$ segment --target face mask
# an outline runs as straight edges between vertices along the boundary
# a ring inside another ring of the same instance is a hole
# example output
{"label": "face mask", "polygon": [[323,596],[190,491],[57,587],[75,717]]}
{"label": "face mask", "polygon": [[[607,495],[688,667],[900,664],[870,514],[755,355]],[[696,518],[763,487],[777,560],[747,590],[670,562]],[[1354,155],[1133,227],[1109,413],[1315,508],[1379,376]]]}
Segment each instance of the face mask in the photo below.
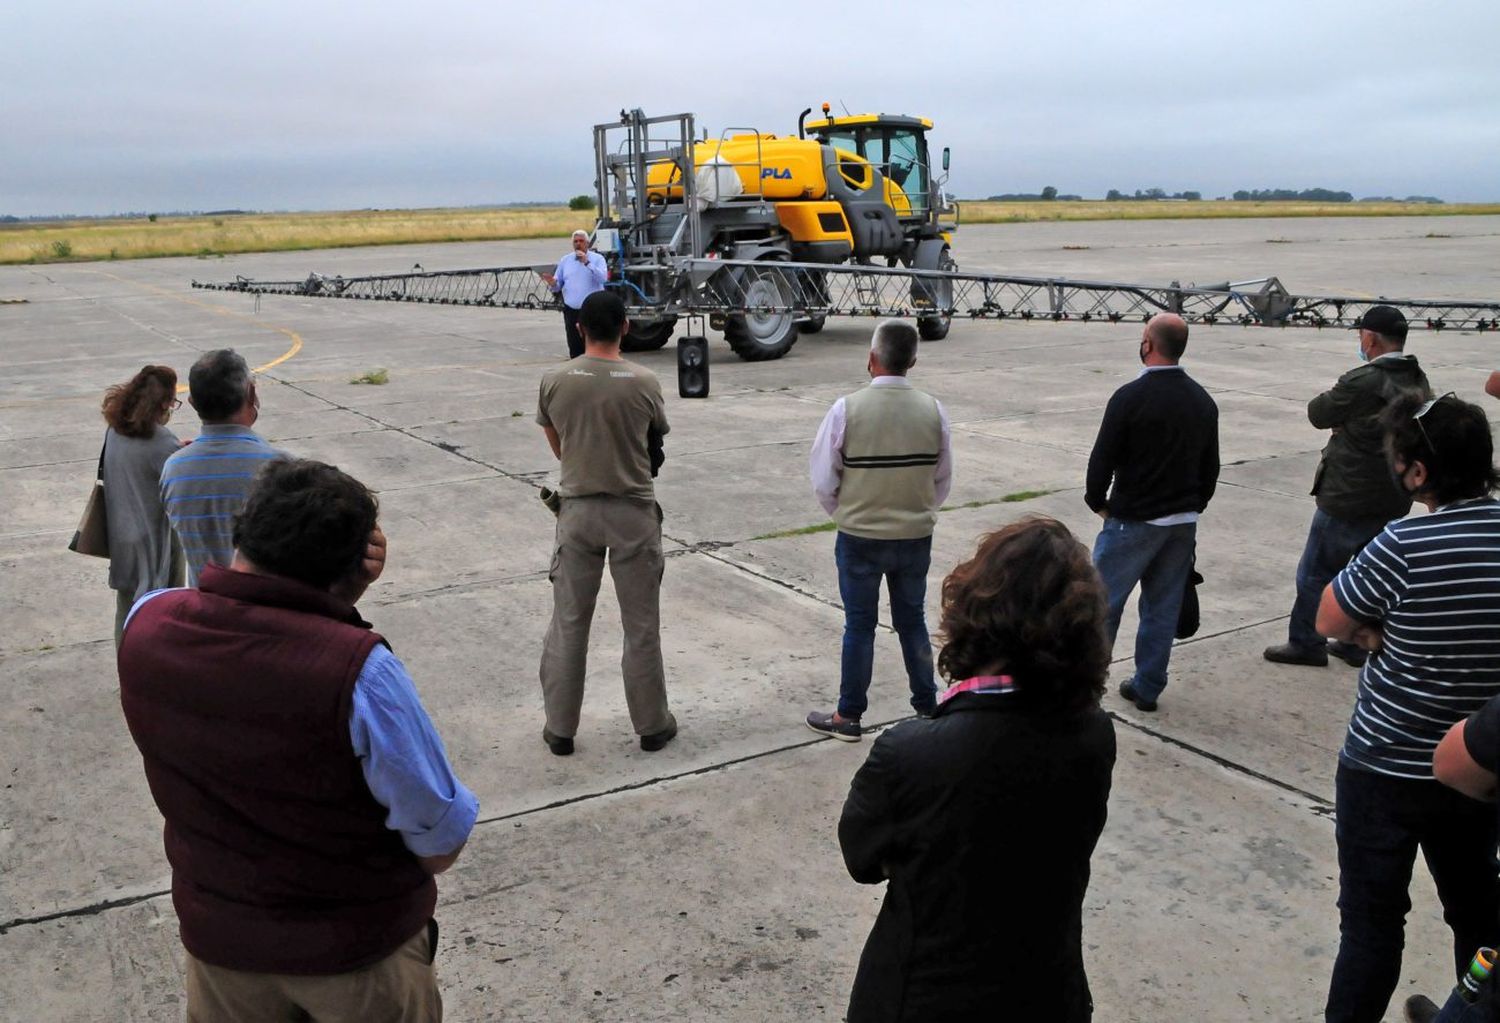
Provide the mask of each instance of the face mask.
{"label": "face mask", "polygon": [[1388,464],[1388,471],[1392,482],[1395,488],[1408,498],[1415,499],[1419,487],[1409,487],[1406,482],[1406,477],[1412,466],[1408,465],[1398,472],[1394,464]]}
{"label": "face mask", "polygon": [[1361,343],[1358,347],[1358,354],[1360,362],[1368,362],[1368,357]]}

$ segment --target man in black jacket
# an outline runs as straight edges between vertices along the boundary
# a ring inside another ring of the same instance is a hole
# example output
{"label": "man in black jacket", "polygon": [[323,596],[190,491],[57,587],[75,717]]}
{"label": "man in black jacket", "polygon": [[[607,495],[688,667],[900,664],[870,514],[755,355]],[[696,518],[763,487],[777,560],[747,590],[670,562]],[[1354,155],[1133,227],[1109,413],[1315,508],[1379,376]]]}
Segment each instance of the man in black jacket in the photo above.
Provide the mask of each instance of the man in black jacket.
{"label": "man in black jacket", "polygon": [[1218,409],[1211,397],[1178,366],[1188,340],[1188,325],[1180,316],[1159,313],[1146,324],[1138,351],[1145,368],[1136,380],[1119,388],[1109,401],[1088,464],[1085,503],[1105,520],[1094,547],[1094,562],[1108,589],[1110,640],[1113,644],[1126,601],[1140,583],[1140,618],[1135,647],[1135,675],[1119,686],[1119,694],[1143,711],[1154,711],[1167,681],[1167,668],[1186,583],[1194,561],[1197,518],[1213,496],[1219,471]]}
{"label": "man in black jacket", "polygon": [[1429,383],[1414,357],[1403,353],[1408,324],[1399,310],[1382,304],[1366,310],[1359,327],[1359,354],[1362,364],[1342,375],[1331,389],[1314,397],[1308,404],[1308,418],[1314,428],[1333,430],[1315,474],[1311,493],[1316,496],[1316,509],[1296,575],[1296,597],[1289,620],[1287,643],[1266,648],[1262,656],[1278,664],[1326,666],[1330,652],[1355,667],[1364,664],[1366,652],[1356,645],[1336,642],[1327,645],[1314,626],[1323,589],[1390,521],[1408,515],[1413,500],[1392,481],[1382,444],[1381,414],[1402,393],[1413,390],[1430,395]]}

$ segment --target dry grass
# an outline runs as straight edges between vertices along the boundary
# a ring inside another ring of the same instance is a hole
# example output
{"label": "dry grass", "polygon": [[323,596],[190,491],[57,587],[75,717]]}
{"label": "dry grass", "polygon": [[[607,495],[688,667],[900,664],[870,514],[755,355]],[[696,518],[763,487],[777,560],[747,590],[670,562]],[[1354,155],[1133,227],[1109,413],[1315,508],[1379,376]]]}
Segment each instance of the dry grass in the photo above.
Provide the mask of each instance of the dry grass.
{"label": "dry grass", "polygon": [[573,229],[593,227],[594,213],[559,206],[497,209],[450,209],[196,216],[91,220],[0,224],[0,264],[39,263],[197,255],[205,257],[233,253],[302,250],[352,246],[532,238],[568,235]]}
{"label": "dry grass", "polygon": [[1141,220],[1156,219],[1228,219],[1306,217],[1500,215],[1500,203],[1482,204],[1436,204],[1396,202],[1330,203],[1303,201],[1121,201],[1085,200],[1081,201],[1022,202],[968,201],[960,203],[960,222],[970,224],[1057,221]]}
{"label": "dry grass", "polygon": [[[141,218],[0,224],[0,264],[39,263],[299,250],[393,244],[565,237],[573,230],[593,226],[593,211],[574,211],[558,206],[493,209],[450,209],[261,214]],[[1500,204],[1450,204],[1267,202],[1207,202],[1102,201],[1052,202],[962,202],[960,222],[970,224],[1019,222],[1282,217],[1500,215]]]}

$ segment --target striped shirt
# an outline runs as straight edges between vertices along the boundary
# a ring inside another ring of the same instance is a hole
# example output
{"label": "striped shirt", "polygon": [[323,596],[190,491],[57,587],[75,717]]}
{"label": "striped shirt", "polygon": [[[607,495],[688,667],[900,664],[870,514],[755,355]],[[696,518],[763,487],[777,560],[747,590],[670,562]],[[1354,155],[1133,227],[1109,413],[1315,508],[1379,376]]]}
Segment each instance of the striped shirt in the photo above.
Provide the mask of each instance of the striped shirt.
{"label": "striped shirt", "polygon": [[212,562],[227,567],[233,558],[233,521],[245,502],[257,473],[269,460],[285,456],[249,428],[233,424],[204,424],[200,434],[192,443],[171,455],[163,466],[160,485],[163,506],[182,546],[187,564],[187,584],[194,587],[204,565]]}
{"label": "striped shirt", "polygon": [[1401,777],[1431,780],[1433,751],[1447,730],[1500,692],[1500,502],[1486,498],[1455,502],[1429,514],[1392,522],[1332,581],[1333,592],[1342,610],[1352,618],[1382,625],[1383,644],[1361,671],[1354,711],[1340,758],[1348,766]]}

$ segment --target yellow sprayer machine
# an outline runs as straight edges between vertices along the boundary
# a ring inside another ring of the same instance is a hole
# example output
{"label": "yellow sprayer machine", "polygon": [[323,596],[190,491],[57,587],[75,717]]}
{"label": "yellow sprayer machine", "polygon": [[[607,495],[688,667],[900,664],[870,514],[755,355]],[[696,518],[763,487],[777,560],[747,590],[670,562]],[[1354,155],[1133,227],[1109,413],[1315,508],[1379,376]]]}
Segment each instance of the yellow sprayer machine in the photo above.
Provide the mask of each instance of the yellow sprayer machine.
{"label": "yellow sprayer machine", "polygon": [[[664,344],[676,323],[671,297],[682,281],[675,267],[681,258],[730,260],[743,265],[719,277],[716,287],[744,310],[711,315],[711,323],[743,359],[777,359],[795,343],[799,332],[814,333],[823,325],[827,275],[811,268],[790,276],[784,264],[853,264],[941,271],[957,269],[950,252],[953,207],[930,160],[927,139],[932,123],[924,118],[881,114],[831,117],[825,103],[823,119],[808,121],[804,110],[795,137],[732,129],[715,138],[697,139],[691,113],[649,118],[639,110],[623,112],[619,122],[594,127],[599,216],[593,243],[611,264],[612,276],[638,289],[641,306],[661,306],[662,315],[633,318],[630,344],[637,350]],[[948,333],[949,315],[919,283],[912,293],[922,338],[935,341]],[[802,316],[793,311],[798,295],[810,298]]]}
{"label": "yellow sprayer machine", "polygon": [[[934,168],[926,139],[933,123],[923,118],[881,113],[833,117],[825,103],[819,120],[802,113],[794,136],[731,128],[716,138],[699,136],[692,113],[649,118],[637,108],[593,129],[599,216],[591,243],[609,263],[609,285],[625,300],[632,323],[622,345],[628,352],[661,348],[682,318],[689,319],[695,358],[707,359],[702,325],[718,329],[742,360],[776,359],[789,352],[800,334],[816,333],[828,316],[913,317],[925,341],[946,337],[952,319],[1140,322],[1166,310],[1195,323],[1264,326],[1348,327],[1377,302],[1401,307],[1415,328],[1500,330],[1500,302],[1293,295],[1274,277],[1207,285],[1151,285],[958,270],[950,248],[958,210],[942,189],[949,163],[947,148]],[[195,287],[238,292],[525,309],[556,309],[558,300],[532,265],[346,277],[312,273],[304,280],[194,283]]]}

